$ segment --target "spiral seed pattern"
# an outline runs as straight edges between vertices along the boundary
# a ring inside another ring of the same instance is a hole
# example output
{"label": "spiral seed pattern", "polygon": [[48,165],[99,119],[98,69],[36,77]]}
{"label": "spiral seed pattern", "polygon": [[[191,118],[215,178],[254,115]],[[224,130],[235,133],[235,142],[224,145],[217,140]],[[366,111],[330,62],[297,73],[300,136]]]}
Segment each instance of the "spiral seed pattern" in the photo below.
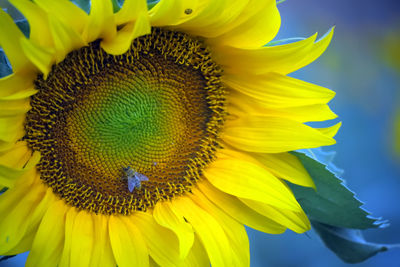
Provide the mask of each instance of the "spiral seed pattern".
{"label": "spiral seed pattern", "polygon": [[[70,205],[97,213],[110,214],[129,214],[136,210],[145,211],[161,200],[166,200],[190,191],[192,186],[200,179],[202,171],[213,159],[216,151],[219,147],[218,134],[224,122],[225,110],[225,90],[221,82],[221,69],[212,59],[207,48],[201,41],[182,33],[155,28],[151,34],[134,40],[131,47],[125,54],[117,56],[110,55],[101,49],[98,41],[70,53],[61,63],[54,65],[47,79],[39,75],[34,84],[39,92],[30,99],[32,108],[27,114],[25,139],[33,150],[41,151],[41,159],[38,165],[42,180]],[[124,170],[127,166],[150,178],[130,193]]]}

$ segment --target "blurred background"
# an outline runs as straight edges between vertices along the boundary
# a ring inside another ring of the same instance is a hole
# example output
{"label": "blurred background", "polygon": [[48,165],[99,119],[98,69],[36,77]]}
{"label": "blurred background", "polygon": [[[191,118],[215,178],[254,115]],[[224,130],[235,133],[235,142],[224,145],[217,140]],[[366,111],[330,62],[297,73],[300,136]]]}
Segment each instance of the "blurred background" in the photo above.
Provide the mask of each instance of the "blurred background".
{"label": "blurred background", "polygon": [[[282,39],[292,37],[307,37],[316,32],[323,34],[336,24],[334,39],[328,49],[316,62],[290,75],[332,89],[338,93],[330,106],[338,115],[343,125],[336,138],[337,144],[331,147],[323,148],[324,151],[336,151],[335,165],[344,170],[343,178],[347,181],[348,187],[357,193],[358,198],[365,203],[364,207],[376,217],[381,217],[390,221],[390,226],[384,229],[367,230],[364,235],[368,241],[387,244],[400,242],[400,2],[396,0],[373,1],[369,0],[288,0],[278,5],[282,19],[282,27],[276,39]],[[374,267],[379,266],[396,267],[400,266],[400,249],[381,253],[363,263],[350,265],[343,262],[324,246],[317,235],[312,231],[305,235],[299,235],[289,231],[282,235],[269,235],[248,229],[252,258],[251,267],[269,267],[312,266],[337,267],[345,266]],[[5,262],[0,262],[1,266],[18,267],[23,265],[27,255],[25,253]]]}

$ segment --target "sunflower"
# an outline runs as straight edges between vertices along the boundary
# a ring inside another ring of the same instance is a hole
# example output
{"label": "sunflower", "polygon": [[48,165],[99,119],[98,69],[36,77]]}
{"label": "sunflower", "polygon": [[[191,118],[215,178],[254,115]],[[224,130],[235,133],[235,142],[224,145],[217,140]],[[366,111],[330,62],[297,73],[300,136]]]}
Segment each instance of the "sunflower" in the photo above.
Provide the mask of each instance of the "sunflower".
{"label": "sunflower", "polygon": [[201,1],[161,0],[149,10],[145,0],[127,0],[115,11],[111,0],[92,0],[88,14],[68,0],[10,0],[12,4],[26,17],[30,26],[29,38],[25,36],[6,13],[0,10],[0,43],[12,67],[13,74],[0,79],[0,186],[8,189],[0,197],[0,255],[12,255],[30,250],[26,266],[210,266],[248,266],[250,261],[248,240],[244,225],[271,234],[279,234],[289,229],[300,234],[310,229],[309,221],[285,181],[312,188],[313,181],[299,161],[290,151],[333,144],[339,125],[318,129],[307,126],[305,122],[330,120],[336,117],[326,104],[335,96],[331,90],[285,76],[313,61],[322,54],[330,42],[332,31],[316,42],[316,35],[297,42],[281,45],[267,45],[276,34],[280,26],[280,17],[275,0],[257,1]]}

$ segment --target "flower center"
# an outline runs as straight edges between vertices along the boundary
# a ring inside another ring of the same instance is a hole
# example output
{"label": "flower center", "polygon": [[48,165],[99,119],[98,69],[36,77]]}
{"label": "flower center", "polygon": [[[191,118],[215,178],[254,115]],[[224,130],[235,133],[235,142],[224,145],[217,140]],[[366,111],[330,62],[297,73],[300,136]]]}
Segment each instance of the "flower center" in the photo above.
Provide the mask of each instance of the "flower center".
{"label": "flower center", "polygon": [[225,91],[220,80],[221,70],[212,60],[208,50],[202,42],[186,34],[154,28],[151,34],[134,40],[131,47],[125,54],[117,56],[109,55],[100,48],[99,42],[93,42],[88,46],[72,52],[60,63],[54,66],[46,81],[40,74],[34,83],[39,92],[31,98],[32,109],[27,113],[25,138],[33,150],[41,151],[41,157],[38,167],[43,181],[68,203],[78,208],[106,214],[128,214],[136,210],[144,211],[162,200],[166,200],[190,191],[192,187],[201,176],[202,169],[213,159],[215,151],[219,146],[218,133],[224,121]]}

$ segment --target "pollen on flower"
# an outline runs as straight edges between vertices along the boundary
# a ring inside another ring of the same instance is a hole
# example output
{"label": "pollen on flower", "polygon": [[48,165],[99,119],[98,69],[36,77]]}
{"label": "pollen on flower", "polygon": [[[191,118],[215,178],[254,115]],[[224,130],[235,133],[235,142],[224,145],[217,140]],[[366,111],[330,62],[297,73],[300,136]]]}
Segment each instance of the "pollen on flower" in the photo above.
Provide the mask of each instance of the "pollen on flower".
{"label": "pollen on flower", "polygon": [[[225,114],[225,90],[220,80],[221,70],[213,61],[207,48],[202,42],[186,34],[153,28],[152,34],[135,39],[130,49],[125,54],[117,56],[110,55],[103,51],[97,41],[67,55],[64,61],[54,66],[46,80],[39,75],[34,83],[38,92],[31,100],[32,109],[27,113],[25,138],[33,150],[40,151],[42,156],[38,166],[41,179],[51,187],[53,191],[71,205],[98,213],[111,214],[129,214],[136,210],[145,211],[157,202],[188,192],[201,176],[202,169],[212,161],[219,146],[218,133],[223,123]],[[134,166],[134,172],[128,177],[124,169],[128,166]],[[143,177],[149,178],[147,182],[141,183]],[[129,179],[120,179],[124,176]]]}

